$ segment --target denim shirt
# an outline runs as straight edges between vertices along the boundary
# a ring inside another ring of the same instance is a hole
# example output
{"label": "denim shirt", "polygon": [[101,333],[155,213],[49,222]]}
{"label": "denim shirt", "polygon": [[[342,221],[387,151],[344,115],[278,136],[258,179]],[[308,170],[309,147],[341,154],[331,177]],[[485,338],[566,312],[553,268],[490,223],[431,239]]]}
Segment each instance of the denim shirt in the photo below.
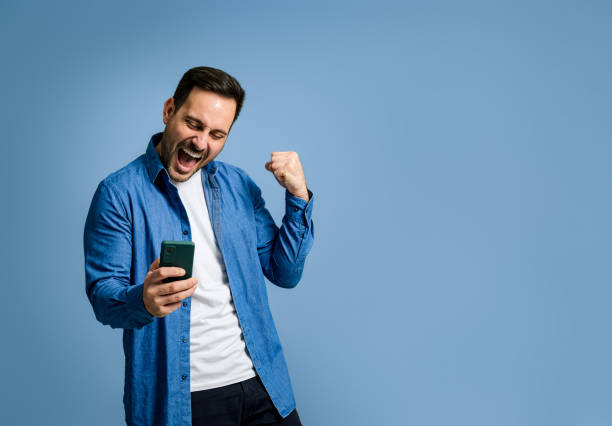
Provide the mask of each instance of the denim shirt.
{"label": "denim shirt", "polygon": [[[98,321],[113,328],[122,328],[125,365],[124,404],[127,425],[191,425],[190,362],[190,318],[191,298],[186,298],[178,309],[162,318],[151,316],[144,307],[142,295],[145,277],[151,264],[160,254],[162,240],[191,240],[191,230],[186,211],[155,149],[163,134],[157,133],[151,137],[146,152],[126,166],[103,179],[96,189],[85,224],[84,241],[86,292]],[[297,285],[302,275],[305,259],[313,244],[314,230],[312,219],[313,195],[309,189],[309,203],[285,190],[285,213],[279,229],[266,208],[259,188],[242,169],[214,159],[201,169],[202,183],[215,238],[225,264],[232,296],[248,352],[255,368],[279,413],[285,417],[296,407],[288,371],[269,305],[264,277],[277,286],[291,288]]]}

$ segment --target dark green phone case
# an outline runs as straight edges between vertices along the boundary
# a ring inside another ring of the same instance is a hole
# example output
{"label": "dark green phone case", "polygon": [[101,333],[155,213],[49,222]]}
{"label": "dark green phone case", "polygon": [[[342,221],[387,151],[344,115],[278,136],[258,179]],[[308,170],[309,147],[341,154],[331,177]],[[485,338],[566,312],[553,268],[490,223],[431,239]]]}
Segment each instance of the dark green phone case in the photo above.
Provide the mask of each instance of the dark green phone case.
{"label": "dark green phone case", "polygon": [[160,267],[165,267],[170,266],[183,268],[187,273],[181,277],[171,277],[163,280],[163,283],[186,279],[192,277],[192,272],[195,244],[191,241],[180,241],[164,240],[162,242],[160,260]]}

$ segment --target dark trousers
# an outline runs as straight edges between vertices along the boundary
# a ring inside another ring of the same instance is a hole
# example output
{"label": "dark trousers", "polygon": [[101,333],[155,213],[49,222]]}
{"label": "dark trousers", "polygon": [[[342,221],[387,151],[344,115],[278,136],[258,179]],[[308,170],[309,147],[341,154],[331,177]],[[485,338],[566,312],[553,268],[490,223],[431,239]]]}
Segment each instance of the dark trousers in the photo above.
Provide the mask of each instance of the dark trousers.
{"label": "dark trousers", "polygon": [[302,426],[296,408],[284,419],[279,415],[259,377],[256,376],[250,379],[237,383],[212,389],[191,392],[192,426],[228,426],[251,425],[269,425]]}

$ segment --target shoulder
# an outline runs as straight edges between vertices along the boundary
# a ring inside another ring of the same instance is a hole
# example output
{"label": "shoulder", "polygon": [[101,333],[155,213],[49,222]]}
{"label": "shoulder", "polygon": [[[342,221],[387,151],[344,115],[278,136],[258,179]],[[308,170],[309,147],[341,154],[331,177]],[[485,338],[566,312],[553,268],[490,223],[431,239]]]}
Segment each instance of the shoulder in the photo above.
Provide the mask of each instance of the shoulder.
{"label": "shoulder", "polygon": [[141,155],[123,167],[111,173],[100,181],[96,192],[108,201],[125,206],[133,193],[139,191],[143,186],[149,183],[147,170],[146,166],[145,155]]}
{"label": "shoulder", "polygon": [[142,186],[144,182],[143,181],[148,179],[148,174],[146,166],[145,155],[141,155],[123,167],[111,173],[100,182],[100,186],[111,189],[117,193],[129,193],[134,188],[138,188]]}
{"label": "shoulder", "polygon": [[249,177],[245,170],[235,165],[226,162],[215,160],[213,162],[217,169],[217,173],[224,175],[229,175],[233,177]]}
{"label": "shoulder", "polygon": [[214,162],[217,168],[216,175],[218,179],[225,181],[234,188],[239,187],[249,191],[249,192],[253,192],[257,186],[245,170],[240,167],[221,161],[215,160]]}
{"label": "shoulder", "polygon": [[128,164],[105,177],[101,182],[101,184],[122,188],[126,188],[135,184],[140,183],[139,181],[147,176],[147,172],[145,160],[145,155],[141,155]]}

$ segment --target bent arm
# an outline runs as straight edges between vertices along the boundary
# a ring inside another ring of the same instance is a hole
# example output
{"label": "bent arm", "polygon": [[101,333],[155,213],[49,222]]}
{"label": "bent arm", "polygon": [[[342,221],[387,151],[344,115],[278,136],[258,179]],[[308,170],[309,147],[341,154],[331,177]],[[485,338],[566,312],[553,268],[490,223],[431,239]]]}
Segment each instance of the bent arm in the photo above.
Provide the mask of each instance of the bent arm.
{"label": "bent arm", "polygon": [[126,211],[116,193],[103,181],[97,188],[91,203],[84,230],[84,244],[86,287],[86,293],[98,321],[113,328],[140,328],[153,321],[154,317],[147,312],[144,306],[142,295],[144,283],[130,286],[130,274],[132,258],[132,245],[131,226]]}
{"label": "bent arm", "polygon": [[285,191],[285,212],[280,229],[278,228],[266,207],[259,188],[253,182],[253,203],[255,211],[255,217],[257,228],[257,250],[264,275],[275,285],[286,288],[294,288],[300,280],[303,270],[306,257],[312,246],[314,239],[314,227],[312,219],[313,193],[308,189],[309,198],[308,202]]}

